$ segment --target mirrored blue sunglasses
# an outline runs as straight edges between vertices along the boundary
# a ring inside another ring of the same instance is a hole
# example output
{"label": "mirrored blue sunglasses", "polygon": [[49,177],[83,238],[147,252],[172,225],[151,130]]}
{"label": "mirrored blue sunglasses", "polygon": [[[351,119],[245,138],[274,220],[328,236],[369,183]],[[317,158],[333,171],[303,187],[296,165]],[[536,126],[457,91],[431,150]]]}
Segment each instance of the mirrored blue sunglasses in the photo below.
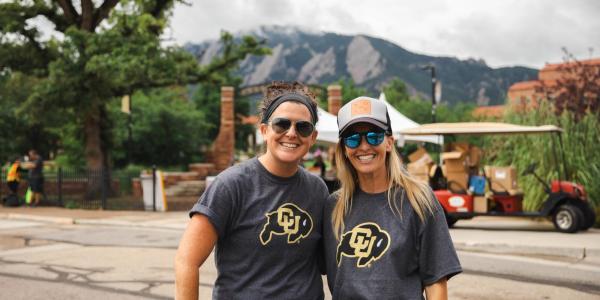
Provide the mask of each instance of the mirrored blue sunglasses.
{"label": "mirrored blue sunglasses", "polygon": [[352,133],[345,137],[343,139],[345,146],[352,149],[359,147],[363,136],[365,137],[368,144],[373,146],[377,146],[381,144],[385,137],[385,132],[363,132],[361,133]]}

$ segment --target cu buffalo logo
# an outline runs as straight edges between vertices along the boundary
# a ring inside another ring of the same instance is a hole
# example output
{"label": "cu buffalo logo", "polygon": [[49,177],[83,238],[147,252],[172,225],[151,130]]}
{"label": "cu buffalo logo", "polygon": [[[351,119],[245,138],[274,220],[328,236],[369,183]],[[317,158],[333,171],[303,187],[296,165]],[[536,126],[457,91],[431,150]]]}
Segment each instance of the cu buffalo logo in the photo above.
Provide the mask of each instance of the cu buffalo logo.
{"label": "cu buffalo logo", "polygon": [[357,267],[364,267],[370,265],[370,263],[379,259],[388,249],[390,242],[390,237],[388,233],[380,228],[377,224],[370,222],[357,225],[350,231],[343,234],[337,249],[336,259],[339,267],[343,256],[353,258],[357,258]]}
{"label": "cu buffalo logo", "polygon": [[287,235],[288,243],[292,244],[300,241],[300,239],[308,236],[312,230],[313,224],[312,220],[309,214],[295,205],[290,203],[286,203],[281,206],[275,211],[266,214],[267,220],[260,234],[260,240],[263,245],[265,245],[270,242],[273,235]]}

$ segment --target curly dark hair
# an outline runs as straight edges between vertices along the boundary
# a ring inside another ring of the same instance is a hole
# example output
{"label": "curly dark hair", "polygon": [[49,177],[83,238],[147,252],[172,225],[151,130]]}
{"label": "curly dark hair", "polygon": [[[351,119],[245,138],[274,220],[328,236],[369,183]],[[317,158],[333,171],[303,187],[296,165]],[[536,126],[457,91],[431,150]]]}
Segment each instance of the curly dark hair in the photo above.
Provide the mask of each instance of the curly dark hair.
{"label": "curly dark hair", "polygon": [[[315,95],[309,90],[309,87],[300,82],[296,81],[291,82],[281,81],[273,81],[265,90],[263,100],[260,102],[259,107],[260,119],[263,119],[264,115],[266,114],[269,107],[279,96],[290,93],[294,93],[308,97],[310,100],[313,111],[317,111],[317,104]],[[318,119],[318,116],[314,116],[315,118],[315,124]]]}

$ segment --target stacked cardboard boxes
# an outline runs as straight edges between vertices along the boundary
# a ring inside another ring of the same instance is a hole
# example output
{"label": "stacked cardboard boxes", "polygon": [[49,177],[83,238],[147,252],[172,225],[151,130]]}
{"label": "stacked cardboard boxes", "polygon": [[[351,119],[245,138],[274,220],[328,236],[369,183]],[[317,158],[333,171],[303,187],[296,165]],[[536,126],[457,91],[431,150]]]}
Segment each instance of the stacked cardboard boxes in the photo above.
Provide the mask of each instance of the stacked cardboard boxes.
{"label": "stacked cardboard boxes", "polygon": [[479,170],[479,166],[481,159],[483,155],[483,151],[479,147],[471,145],[465,142],[456,142],[450,143],[446,146],[446,152],[460,152],[465,155],[465,159],[466,165],[468,169],[469,174],[473,175],[477,175]]}
{"label": "stacked cardboard boxes", "polygon": [[431,168],[433,164],[433,161],[424,148],[420,147],[415,151],[408,156],[410,163],[407,164],[407,167],[409,174],[418,179],[428,183],[429,181],[429,173]]}
{"label": "stacked cardboard boxes", "polygon": [[459,151],[454,151],[450,152],[444,152],[441,156],[443,165],[442,166],[442,171],[447,181],[449,189],[454,190],[460,190],[467,191],[467,185],[469,176],[468,171],[465,152]]}

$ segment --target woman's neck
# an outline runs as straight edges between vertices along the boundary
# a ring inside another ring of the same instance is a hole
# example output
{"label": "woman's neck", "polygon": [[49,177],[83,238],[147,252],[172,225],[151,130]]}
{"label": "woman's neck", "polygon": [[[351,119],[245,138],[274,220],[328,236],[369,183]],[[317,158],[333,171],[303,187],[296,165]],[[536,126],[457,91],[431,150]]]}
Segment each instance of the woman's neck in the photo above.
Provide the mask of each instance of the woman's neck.
{"label": "woman's neck", "polygon": [[259,162],[264,166],[267,171],[276,176],[283,177],[290,177],[294,175],[298,170],[298,162],[292,163],[287,163],[276,161],[268,154],[264,154],[258,158]]}
{"label": "woman's neck", "polygon": [[367,193],[379,193],[387,191],[388,187],[388,180],[386,172],[376,172],[374,173],[362,174],[358,174],[359,187],[363,191]]}

